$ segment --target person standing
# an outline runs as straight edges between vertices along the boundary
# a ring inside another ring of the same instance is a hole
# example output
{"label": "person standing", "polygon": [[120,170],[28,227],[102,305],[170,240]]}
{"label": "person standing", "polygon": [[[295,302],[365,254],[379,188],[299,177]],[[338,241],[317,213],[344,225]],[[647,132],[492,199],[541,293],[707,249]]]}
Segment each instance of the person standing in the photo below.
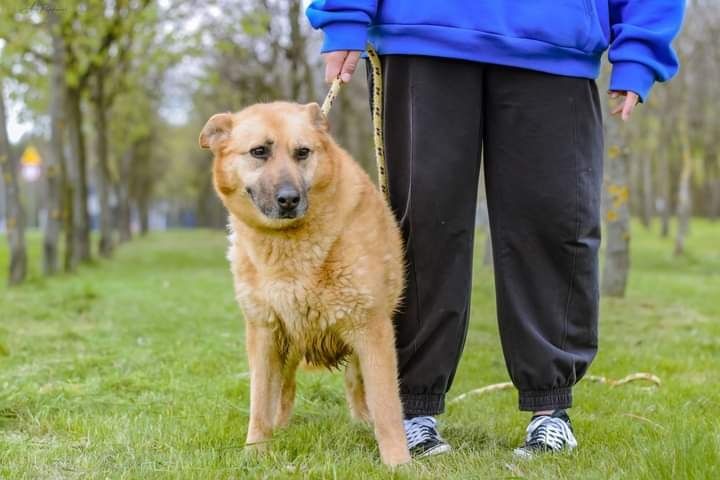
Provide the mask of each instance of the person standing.
{"label": "person standing", "polygon": [[679,67],[670,43],[679,30],[684,10],[683,0],[483,0],[315,0],[306,11],[312,26],[324,32],[323,51],[327,80],[349,81],[369,40],[380,55],[383,67],[385,145],[390,202],[403,232],[408,263],[405,301],[396,319],[399,374],[408,446],[415,457],[448,452],[451,446],[438,434],[435,416],[443,412],[445,396],[452,383],[465,340],[469,318],[476,200],[482,153],[492,241],[499,328],[507,370],[519,393],[519,409],[532,413],[524,444],[514,452],[527,457],[539,452],[569,450],[578,446],[567,411],[572,405],[572,387],[583,377],[598,350],[598,252],[600,244],[603,137],[600,96],[595,82],[605,50],[613,66],[608,94],[619,102],[610,112],[628,121],[637,103],[647,101],[653,83],[670,79]]}

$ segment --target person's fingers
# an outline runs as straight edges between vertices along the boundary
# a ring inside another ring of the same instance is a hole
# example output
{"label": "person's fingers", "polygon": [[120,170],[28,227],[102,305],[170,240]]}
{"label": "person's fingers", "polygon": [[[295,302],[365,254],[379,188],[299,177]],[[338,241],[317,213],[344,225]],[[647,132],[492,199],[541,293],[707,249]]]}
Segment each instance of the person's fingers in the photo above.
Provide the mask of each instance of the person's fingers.
{"label": "person's fingers", "polygon": [[349,51],[334,51],[324,54],[325,64],[326,64],[325,75],[325,81],[328,83],[332,83],[340,74],[345,60],[348,55]]}
{"label": "person's fingers", "polygon": [[610,111],[611,115],[620,115],[622,120],[625,121],[629,120],[636,106],[639,102],[639,96],[635,93],[631,91],[609,91],[608,93],[611,99],[618,99],[622,98],[622,100],[615,104]]}
{"label": "person's fingers", "polygon": [[625,121],[629,120],[635,106],[634,104],[629,97],[626,97],[625,101],[623,102],[622,109],[621,117],[623,121]]}
{"label": "person's fingers", "polygon": [[624,102],[622,106],[622,113],[621,117],[623,121],[629,120],[637,104],[639,99],[638,95],[633,92],[628,92]]}
{"label": "person's fingers", "polygon": [[610,114],[614,116],[620,114],[622,111],[623,105],[623,101],[615,102],[615,100],[625,96],[627,92],[623,91],[612,90],[608,92],[609,96],[611,100],[611,107]]}
{"label": "person's fingers", "polygon": [[614,116],[619,114],[623,111],[624,105],[624,104],[625,103],[621,102],[612,107],[610,114]]}
{"label": "person's fingers", "polygon": [[357,51],[350,51],[345,59],[340,73],[340,77],[342,82],[346,83],[350,81],[352,76],[358,65],[361,52]]}

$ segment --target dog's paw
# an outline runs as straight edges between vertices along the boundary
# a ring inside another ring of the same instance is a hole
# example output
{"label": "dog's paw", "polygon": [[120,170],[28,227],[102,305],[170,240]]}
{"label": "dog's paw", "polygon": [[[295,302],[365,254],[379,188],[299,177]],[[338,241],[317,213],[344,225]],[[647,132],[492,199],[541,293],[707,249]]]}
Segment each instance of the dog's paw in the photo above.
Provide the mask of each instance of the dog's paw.
{"label": "dog's paw", "polygon": [[246,443],[245,447],[245,451],[250,455],[262,455],[268,452],[270,448],[270,440],[264,440],[262,441],[257,441],[250,443]]}
{"label": "dog's paw", "polygon": [[408,465],[411,461],[411,457],[407,449],[400,448],[397,452],[391,452],[381,455],[383,463],[388,467],[392,469],[400,468],[405,465]]}

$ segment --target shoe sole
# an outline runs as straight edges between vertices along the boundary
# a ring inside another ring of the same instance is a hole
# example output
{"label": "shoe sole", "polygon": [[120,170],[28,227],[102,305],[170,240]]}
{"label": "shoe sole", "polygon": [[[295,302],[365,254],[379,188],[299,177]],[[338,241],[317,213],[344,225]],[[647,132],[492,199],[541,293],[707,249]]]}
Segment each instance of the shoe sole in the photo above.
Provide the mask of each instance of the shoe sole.
{"label": "shoe sole", "polygon": [[525,459],[531,459],[535,458],[539,454],[555,454],[568,453],[573,451],[577,447],[573,446],[568,446],[560,451],[547,451],[533,452],[529,451],[524,448],[520,447],[513,450],[513,455],[518,458]]}
{"label": "shoe sole", "polygon": [[443,454],[448,453],[453,450],[449,444],[440,444],[416,456],[415,458],[422,458],[439,455]]}

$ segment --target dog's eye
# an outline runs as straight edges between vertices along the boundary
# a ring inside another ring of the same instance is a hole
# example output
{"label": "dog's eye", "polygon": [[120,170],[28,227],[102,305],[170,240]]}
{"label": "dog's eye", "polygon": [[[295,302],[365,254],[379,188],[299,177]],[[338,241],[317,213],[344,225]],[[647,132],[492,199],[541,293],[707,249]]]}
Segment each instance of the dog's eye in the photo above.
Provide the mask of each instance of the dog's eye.
{"label": "dog's eye", "polygon": [[309,156],[311,152],[310,148],[305,147],[301,147],[301,148],[296,149],[295,154],[296,159],[301,160],[306,160]]}
{"label": "dog's eye", "polygon": [[267,159],[269,155],[270,151],[268,147],[266,146],[259,146],[251,149],[249,151],[252,156],[259,159]]}

